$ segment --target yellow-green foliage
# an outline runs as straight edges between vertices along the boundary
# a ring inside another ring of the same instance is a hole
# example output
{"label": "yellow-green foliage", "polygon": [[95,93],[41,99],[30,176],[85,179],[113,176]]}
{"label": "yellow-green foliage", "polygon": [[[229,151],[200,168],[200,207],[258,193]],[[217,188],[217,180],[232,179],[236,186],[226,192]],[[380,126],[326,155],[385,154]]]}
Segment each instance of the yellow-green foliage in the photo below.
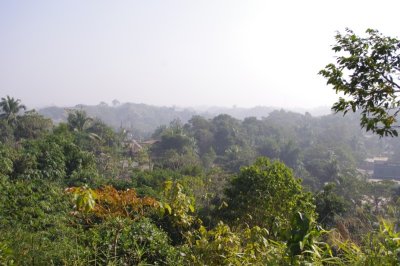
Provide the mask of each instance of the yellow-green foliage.
{"label": "yellow-green foliage", "polygon": [[399,259],[400,253],[400,234],[394,230],[394,225],[388,221],[382,219],[380,222],[379,230],[367,234],[361,246],[351,241],[345,241],[343,242],[339,241],[335,244],[338,246],[338,252],[344,264],[351,265],[399,265],[400,263]]}

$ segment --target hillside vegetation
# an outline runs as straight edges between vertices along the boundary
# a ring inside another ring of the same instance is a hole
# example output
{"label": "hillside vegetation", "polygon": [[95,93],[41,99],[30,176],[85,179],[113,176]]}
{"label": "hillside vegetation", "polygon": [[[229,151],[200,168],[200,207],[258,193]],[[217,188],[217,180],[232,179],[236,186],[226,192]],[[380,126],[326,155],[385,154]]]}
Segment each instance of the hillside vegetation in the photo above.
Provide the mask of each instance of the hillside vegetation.
{"label": "hillside vegetation", "polygon": [[[0,122],[0,265],[327,265],[397,265],[400,247],[400,235],[396,230],[400,222],[398,203],[400,192],[398,185],[390,181],[372,183],[358,170],[365,158],[384,154],[394,161],[398,159],[398,139],[380,139],[361,130],[356,116],[329,115],[320,117],[284,111],[273,111],[263,118],[250,117],[240,120],[226,114],[209,117],[195,115],[179,120],[171,113],[170,121],[163,125],[153,121],[156,128],[148,139],[134,139],[130,131],[144,132],[149,129],[120,127],[120,121],[115,122],[119,130],[81,109],[69,110],[64,120],[56,123],[34,111],[28,111],[18,100],[9,97],[2,99],[11,109],[2,108]],[[130,105],[114,108],[122,112]],[[117,114],[108,114],[111,120]],[[169,119],[166,113],[163,119]]]}

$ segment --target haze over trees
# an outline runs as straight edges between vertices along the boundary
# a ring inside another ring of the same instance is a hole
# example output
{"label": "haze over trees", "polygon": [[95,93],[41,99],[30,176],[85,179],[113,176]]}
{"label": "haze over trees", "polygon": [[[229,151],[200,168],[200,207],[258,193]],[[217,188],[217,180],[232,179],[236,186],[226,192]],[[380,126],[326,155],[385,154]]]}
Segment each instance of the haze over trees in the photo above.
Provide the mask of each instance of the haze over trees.
{"label": "haze over trees", "polygon": [[[123,129],[115,131],[98,119],[91,117],[83,110],[68,110],[66,122],[55,124],[34,111],[24,111],[20,108],[11,123],[2,115],[0,131],[0,186],[2,193],[0,197],[0,260],[4,265],[21,264],[46,264],[50,261],[60,265],[115,264],[220,265],[269,264],[281,265],[309,263],[322,265],[328,262],[338,265],[372,262],[389,265],[397,261],[398,234],[394,229],[399,222],[397,214],[398,187],[393,183],[368,183],[366,177],[356,170],[364,158],[385,152],[397,139],[381,139],[360,131],[356,115],[315,117],[281,110],[272,112],[261,120],[251,116],[241,121],[225,114],[210,118],[195,115],[185,123],[175,120],[154,130],[152,142],[137,142]],[[372,247],[364,242],[371,239],[376,243]]]}
{"label": "haze over trees", "polygon": [[[350,31],[345,35],[338,34],[334,50],[350,52],[351,56],[339,57],[337,65],[329,65],[321,73],[336,90],[345,92],[354,98],[340,100],[333,107],[335,111],[355,111],[343,117],[332,114],[320,117],[281,110],[270,111],[267,116],[238,119],[227,114],[212,116],[193,115],[182,121],[178,117],[156,127],[147,139],[139,139],[129,131],[144,132],[149,129],[108,125],[85,109],[72,109],[62,113],[66,118],[56,123],[33,110],[27,110],[20,100],[7,96],[0,101],[0,265],[305,265],[399,265],[400,185],[390,180],[370,183],[364,165],[366,158],[385,154],[393,162],[398,162],[400,142],[398,138],[378,138],[385,135],[396,136],[395,123],[398,105],[394,78],[398,75],[398,41],[370,30],[368,38],[359,38]],[[164,119],[176,112],[161,107],[153,116],[164,113]],[[129,109],[132,105],[115,102],[113,108]],[[366,132],[359,127],[359,114],[363,126],[377,135]],[[110,111],[104,103],[95,110]],[[343,73],[354,70],[348,77]]]}
{"label": "haze over trees", "polygon": [[[266,117],[277,108],[268,107],[240,108],[241,107],[227,108],[213,107],[200,109],[192,108],[166,107],[161,107],[143,104],[127,103],[122,103],[110,106],[105,103],[101,103],[97,105],[78,105],[74,107],[70,107],[66,108],[53,106],[39,109],[38,112],[44,116],[50,118],[56,122],[65,122],[69,113],[65,110],[76,109],[85,111],[89,116],[98,118],[112,127],[117,130],[122,127],[128,130],[137,138],[149,138],[159,125],[166,125],[174,119],[178,119],[185,123],[190,120],[192,116],[199,115],[207,118],[211,118],[220,114],[227,114],[237,119],[243,119],[247,117],[255,117],[259,118]],[[307,111],[314,115],[324,115],[330,113],[329,108],[318,108]]]}

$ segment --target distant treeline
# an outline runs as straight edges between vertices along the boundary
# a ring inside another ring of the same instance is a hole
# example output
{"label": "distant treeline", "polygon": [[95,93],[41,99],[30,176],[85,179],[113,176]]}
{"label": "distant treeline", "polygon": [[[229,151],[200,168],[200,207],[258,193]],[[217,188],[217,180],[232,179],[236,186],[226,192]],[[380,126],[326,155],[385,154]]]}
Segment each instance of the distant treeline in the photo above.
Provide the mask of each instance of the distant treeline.
{"label": "distant treeline", "polygon": [[[123,127],[131,130],[136,138],[145,138],[151,135],[156,128],[161,125],[167,125],[173,120],[178,119],[185,123],[194,115],[200,115],[207,118],[211,118],[221,114],[227,114],[237,119],[243,119],[247,117],[255,117],[259,118],[266,117],[273,111],[280,108],[260,106],[249,108],[234,107],[230,108],[219,107],[197,108],[162,107],[143,104],[129,103],[121,104],[115,100],[111,106],[105,103],[101,103],[97,105],[77,105],[73,107],[59,107],[55,106],[39,109],[38,112],[46,117],[50,118],[55,122],[65,122],[67,118],[68,114],[67,110],[74,109],[81,109],[86,111],[89,116],[96,117],[100,119],[110,126],[116,129]],[[307,111],[311,114],[316,116],[328,114],[330,112],[328,108],[321,107]],[[303,112],[307,112],[298,108],[296,111]]]}

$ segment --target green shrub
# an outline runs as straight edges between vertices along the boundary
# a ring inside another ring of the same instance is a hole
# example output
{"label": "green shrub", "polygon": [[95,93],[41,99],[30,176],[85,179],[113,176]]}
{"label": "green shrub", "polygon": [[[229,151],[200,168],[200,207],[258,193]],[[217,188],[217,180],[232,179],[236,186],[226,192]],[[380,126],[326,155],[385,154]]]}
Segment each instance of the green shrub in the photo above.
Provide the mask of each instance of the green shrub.
{"label": "green shrub", "polygon": [[177,265],[181,264],[179,255],[177,250],[171,245],[167,234],[155,226],[149,219],[145,218],[135,221],[129,219],[117,218],[112,218],[105,222],[94,227],[90,231],[91,238],[89,243],[92,251],[92,258],[91,260],[93,264],[98,263],[102,265],[110,264],[115,265],[136,265],[140,264],[145,265]]}

